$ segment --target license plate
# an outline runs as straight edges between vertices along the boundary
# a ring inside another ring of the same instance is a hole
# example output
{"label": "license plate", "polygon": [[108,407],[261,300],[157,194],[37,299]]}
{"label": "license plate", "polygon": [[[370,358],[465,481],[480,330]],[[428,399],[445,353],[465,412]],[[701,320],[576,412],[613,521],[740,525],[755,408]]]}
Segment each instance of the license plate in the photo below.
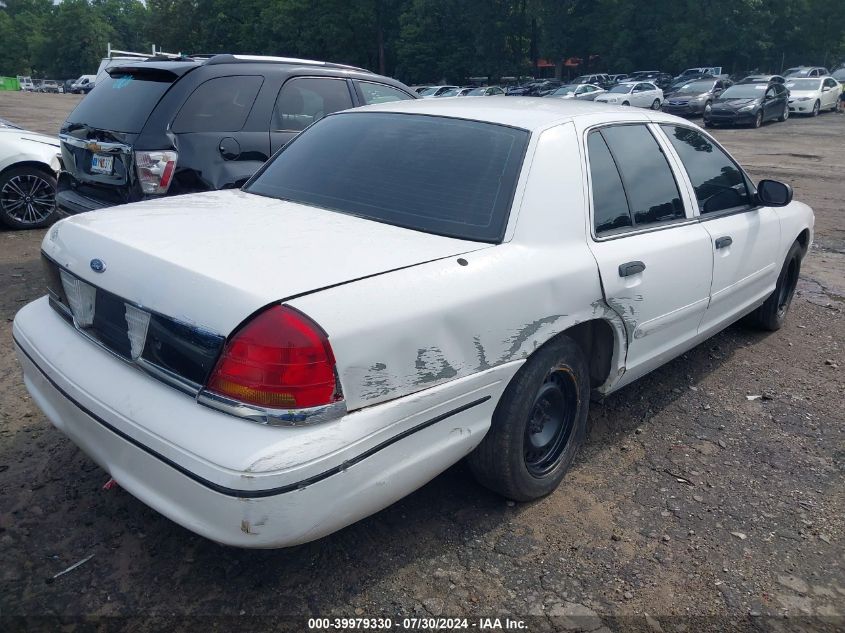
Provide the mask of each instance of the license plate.
{"label": "license plate", "polygon": [[113,166],[113,157],[99,154],[92,155],[91,172],[94,173],[111,174]]}

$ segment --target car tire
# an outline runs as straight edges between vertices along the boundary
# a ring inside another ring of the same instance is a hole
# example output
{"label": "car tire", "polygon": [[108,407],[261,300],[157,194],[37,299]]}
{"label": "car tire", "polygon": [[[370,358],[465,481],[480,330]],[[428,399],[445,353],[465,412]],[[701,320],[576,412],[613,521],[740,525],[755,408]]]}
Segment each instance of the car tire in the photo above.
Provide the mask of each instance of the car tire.
{"label": "car tire", "polygon": [[659,99],[655,99],[652,104],[651,107],[652,110],[659,110],[661,105]]}
{"label": "car tire", "polygon": [[791,247],[786,257],[775,288],[773,292],[760,307],[748,315],[747,322],[758,328],[770,331],[775,331],[781,328],[784,322],[793,297],[799,276],[801,263],[804,253],[803,247],[797,240]]}
{"label": "car tire", "polygon": [[590,391],[588,364],[580,347],[568,336],[562,335],[535,352],[520,369],[507,387],[494,412],[490,429],[480,444],[468,457],[469,466],[479,483],[512,500],[529,501],[548,495],[556,489],[572,462],[585,437]]}
{"label": "car tire", "polygon": [[785,105],[783,111],[781,115],[778,119],[779,122],[785,122],[789,117],[789,110],[788,105]]}
{"label": "car tire", "polygon": [[630,106],[630,103],[627,101],[625,101],[620,105],[625,106]]}
{"label": "car tire", "polygon": [[712,101],[707,101],[704,106],[704,107],[702,111],[702,115],[704,115],[708,113],[712,107]]}
{"label": "car tire", "polygon": [[762,110],[757,113],[757,114],[752,125],[752,127],[756,129],[761,127],[763,122],[763,114]]}
{"label": "car tire", "polygon": [[819,115],[820,111],[820,101],[816,100],[813,107],[811,114],[812,117],[816,117]]}
{"label": "car tire", "polygon": [[53,222],[57,217],[55,201],[56,187],[56,176],[45,169],[31,166],[25,166],[7,170],[0,177],[0,223],[12,229],[32,229],[45,227]]}

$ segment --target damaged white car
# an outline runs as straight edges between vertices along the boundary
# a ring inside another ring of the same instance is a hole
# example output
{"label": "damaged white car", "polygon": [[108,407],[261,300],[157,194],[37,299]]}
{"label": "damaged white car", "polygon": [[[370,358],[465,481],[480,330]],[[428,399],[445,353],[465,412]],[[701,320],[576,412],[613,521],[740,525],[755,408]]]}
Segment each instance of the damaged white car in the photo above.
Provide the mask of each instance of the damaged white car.
{"label": "damaged white car", "polygon": [[741,168],[704,130],[666,114],[576,101],[516,99],[401,101],[328,115],[289,144],[241,189],[135,203],[64,220],[48,231],[42,246],[49,294],[20,310],[12,328],[27,387],[48,418],[137,498],[189,529],[221,543],[247,547],[285,547],[322,537],[393,503],[465,457],[482,483],[514,500],[533,500],[555,490],[583,440],[590,398],[617,390],[744,316],[772,331],[783,323],[812,234],[814,218],[808,206],[793,201],[790,187],[770,180],[755,187]]}

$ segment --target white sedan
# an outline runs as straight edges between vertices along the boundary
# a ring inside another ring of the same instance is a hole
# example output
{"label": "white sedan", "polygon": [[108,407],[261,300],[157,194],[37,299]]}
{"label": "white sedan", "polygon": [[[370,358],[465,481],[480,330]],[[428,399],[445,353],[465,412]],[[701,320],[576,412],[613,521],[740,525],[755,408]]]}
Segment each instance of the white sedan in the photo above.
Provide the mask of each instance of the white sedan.
{"label": "white sedan", "polygon": [[796,78],[788,77],[785,84],[789,91],[788,107],[790,113],[805,114],[816,116],[823,110],[835,111],[840,94],[843,86],[833,77],[809,78]]}
{"label": "white sedan", "polygon": [[60,148],[57,138],[24,130],[4,120],[0,120],[0,224],[16,229],[39,228],[47,225],[56,218],[55,197],[56,177],[60,165],[58,155]]}
{"label": "white sedan", "polygon": [[133,495],[187,528],[216,541],[243,547],[286,547],[325,536],[400,499],[465,457],[481,483],[513,500],[532,500],[555,491],[585,437],[590,398],[616,391],[746,315],[764,329],[777,330],[784,321],[813,232],[814,214],[782,183],[764,180],[758,186],[710,135],[689,122],[669,115],[569,99],[415,99],[332,114],[305,130],[260,170],[243,188],[147,201],[73,217],[53,225],[42,242],[48,294],[18,311],[12,333],[28,390],[47,417]]}
{"label": "white sedan", "polygon": [[659,110],[664,100],[663,91],[651,82],[628,82],[615,85],[606,92],[597,96],[594,101],[627,106],[634,106]]}
{"label": "white sedan", "polygon": [[600,95],[606,92],[603,88],[592,84],[569,84],[561,87],[544,96],[550,98],[590,100],[594,100]]}

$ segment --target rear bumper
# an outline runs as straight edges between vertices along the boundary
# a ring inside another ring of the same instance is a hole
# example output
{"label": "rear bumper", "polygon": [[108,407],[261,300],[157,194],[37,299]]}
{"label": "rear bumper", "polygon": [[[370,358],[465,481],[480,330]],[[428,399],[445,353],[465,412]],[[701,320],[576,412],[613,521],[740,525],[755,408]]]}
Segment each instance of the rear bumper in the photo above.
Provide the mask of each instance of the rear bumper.
{"label": "rear bumper", "polygon": [[193,399],[148,377],[85,339],[69,326],[41,299],[23,308],[16,317],[13,334],[27,389],[48,418],[131,494],[184,527],[220,543],[244,547],[285,547],[320,538],[379,510],[415,490],[470,452],[483,439],[502,389],[521,363],[513,363],[344,416],[340,420],[307,427],[264,427],[201,407]]}
{"label": "rear bumper", "polygon": [[58,178],[56,198],[56,204],[60,213],[65,216],[83,213],[113,206],[115,206],[115,203],[84,196],[72,188],[70,183],[72,176],[66,172],[60,172]]}

